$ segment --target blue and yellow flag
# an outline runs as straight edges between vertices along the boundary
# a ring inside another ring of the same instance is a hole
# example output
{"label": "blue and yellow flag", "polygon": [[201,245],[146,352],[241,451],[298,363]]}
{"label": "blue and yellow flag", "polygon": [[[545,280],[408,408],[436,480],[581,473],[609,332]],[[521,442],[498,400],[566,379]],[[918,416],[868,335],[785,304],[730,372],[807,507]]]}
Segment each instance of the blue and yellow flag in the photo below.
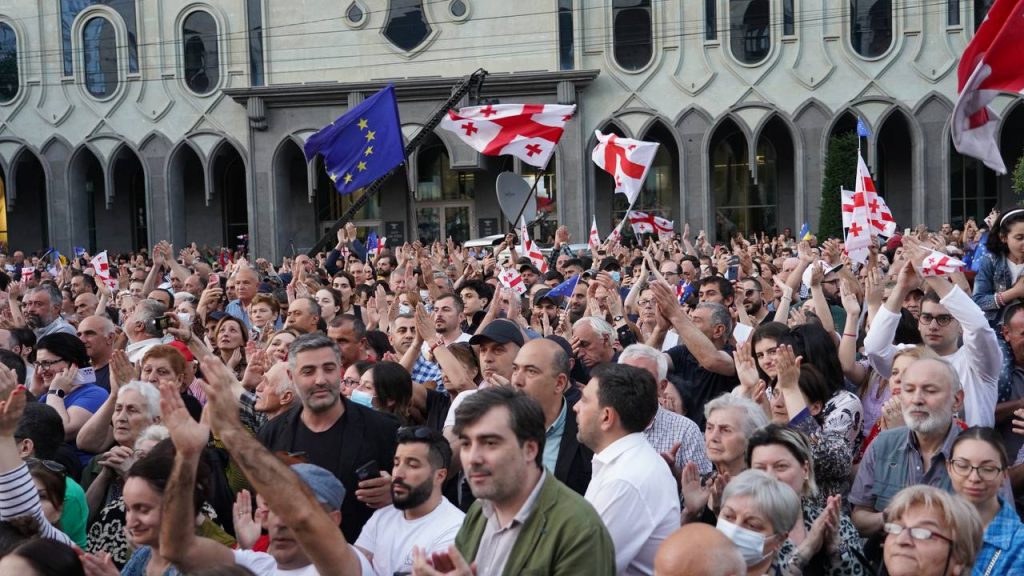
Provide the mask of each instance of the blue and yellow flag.
{"label": "blue and yellow flag", "polygon": [[391,84],[353,108],[330,124],[311,136],[305,145],[304,150],[307,161],[319,154],[323,156],[326,171],[341,194],[349,194],[375,181],[405,160],[403,141],[394,88]]}
{"label": "blue and yellow flag", "polygon": [[801,241],[808,241],[813,237],[810,231],[809,226],[806,221],[802,226],[801,230],[800,230],[798,239]]}

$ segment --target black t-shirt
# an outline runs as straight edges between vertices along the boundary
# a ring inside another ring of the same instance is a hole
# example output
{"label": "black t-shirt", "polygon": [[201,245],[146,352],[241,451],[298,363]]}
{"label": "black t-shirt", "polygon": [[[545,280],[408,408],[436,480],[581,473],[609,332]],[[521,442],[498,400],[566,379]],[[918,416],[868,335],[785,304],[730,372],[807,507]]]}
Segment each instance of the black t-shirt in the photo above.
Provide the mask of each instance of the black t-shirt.
{"label": "black t-shirt", "polygon": [[110,391],[110,363],[100,368],[94,370],[96,384],[108,392]]}
{"label": "black t-shirt", "polygon": [[[704,404],[723,393],[730,392],[739,384],[738,378],[734,376],[725,376],[704,369],[693,355],[685,346],[680,345],[672,348],[666,352],[673,361],[673,369],[668,375],[670,381],[678,390],[684,402],[686,410],[686,416],[692,420],[703,430],[705,425]],[[723,350],[732,356],[733,352],[732,347],[728,346]]]}
{"label": "black t-shirt", "polygon": [[451,398],[448,394],[427,388],[425,425],[440,432],[443,428],[443,425],[452,402]]}

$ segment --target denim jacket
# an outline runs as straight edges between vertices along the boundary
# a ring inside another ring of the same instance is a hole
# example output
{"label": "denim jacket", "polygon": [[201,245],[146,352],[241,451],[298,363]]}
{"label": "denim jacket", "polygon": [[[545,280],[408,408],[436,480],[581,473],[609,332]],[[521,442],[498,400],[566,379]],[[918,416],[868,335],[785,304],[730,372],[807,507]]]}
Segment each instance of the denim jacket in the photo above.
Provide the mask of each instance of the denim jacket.
{"label": "denim jacket", "polygon": [[986,317],[993,328],[1002,323],[1001,314],[1002,310],[996,302],[995,294],[1006,290],[1011,287],[1011,273],[1005,256],[987,253],[983,259],[975,279],[972,299],[985,313]]}

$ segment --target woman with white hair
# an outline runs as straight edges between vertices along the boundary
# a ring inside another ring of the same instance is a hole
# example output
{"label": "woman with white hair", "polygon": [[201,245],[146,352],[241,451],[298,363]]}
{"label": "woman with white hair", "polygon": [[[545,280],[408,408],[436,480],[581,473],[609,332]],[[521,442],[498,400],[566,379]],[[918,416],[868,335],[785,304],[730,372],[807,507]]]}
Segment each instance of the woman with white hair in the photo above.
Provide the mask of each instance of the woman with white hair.
{"label": "woman with white hair", "polygon": [[722,505],[716,527],[732,541],[740,551],[747,565],[747,576],[755,576],[779,573],[776,563],[780,551],[797,519],[800,506],[799,498],[790,486],[772,478],[760,470],[746,470],[731,480],[722,494]]}
{"label": "woman with white hair", "polygon": [[763,410],[750,399],[727,393],[712,400],[705,405],[705,452],[713,467],[711,473],[701,476],[694,462],[687,463],[682,472],[681,481],[683,499],[682,524],[697,520],[713,524],[721,502],[722,491],[731,479],[747,469],[746,453],[749,440],[756,430],[768,424],[768,420]]}
{"label": "woman with white hair", "polygon": [[884,564],[889,576],[960,576],[969,573],[982,546],[983,525],[977,508],[962,497],[927,485],[913,485],[897,493],[884,511]]}

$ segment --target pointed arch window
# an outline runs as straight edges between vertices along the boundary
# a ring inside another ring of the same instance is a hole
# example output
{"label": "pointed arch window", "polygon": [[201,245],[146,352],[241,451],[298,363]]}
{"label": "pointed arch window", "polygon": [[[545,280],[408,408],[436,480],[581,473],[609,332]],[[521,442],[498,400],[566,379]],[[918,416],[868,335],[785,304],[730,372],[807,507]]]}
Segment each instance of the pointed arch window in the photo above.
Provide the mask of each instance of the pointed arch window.
{"label": "pointed arch window", "polygon": [[424,14],[423,0],[390,0],[387,16],[383,31],[384,36],[395,46],[404,51],[411,51],[422,44],[429,36],[432,29]]}
{"label": "pointed arch window", "polygon": [[217,25],[214,19],[207,11],[195,11],[188,15],[183,22],[182,28],[184,79],[189,89],[195,93],[201,95],[209,94],[219,85],[219,51],[217,39]]}
{"label": "pointed arch window", "polygon": [[851,14],[851,40],[852,46],[857,53],[863,57],[872,58],[880,56],[888,50],[893,40],[893,12],[891,0],[851,0],[850,4]]}
{"label": "pointed arch window", "polygon": [[97,98],[105,98],[114,94],[119,84],[119,78],[117,44],[117,34],[112,22],[104,17],[96,16],[87,21],[82,30],[82,48],[84,68],[84,84],[89,94]]}
{"label": "pointed arch window", "polygon": [[17,37],[13,28],[5,22],[0,22],[0,103],[6,103],[12,101],[18,94],[20,83],[18,64]]}
{"label": "pointed arch window", "polygon": [[653,53],[653,41],[651,4],[650,0],[613,0],[613,52],[616,63],[625,70],[635,71],[644,68],[651,60]]}

